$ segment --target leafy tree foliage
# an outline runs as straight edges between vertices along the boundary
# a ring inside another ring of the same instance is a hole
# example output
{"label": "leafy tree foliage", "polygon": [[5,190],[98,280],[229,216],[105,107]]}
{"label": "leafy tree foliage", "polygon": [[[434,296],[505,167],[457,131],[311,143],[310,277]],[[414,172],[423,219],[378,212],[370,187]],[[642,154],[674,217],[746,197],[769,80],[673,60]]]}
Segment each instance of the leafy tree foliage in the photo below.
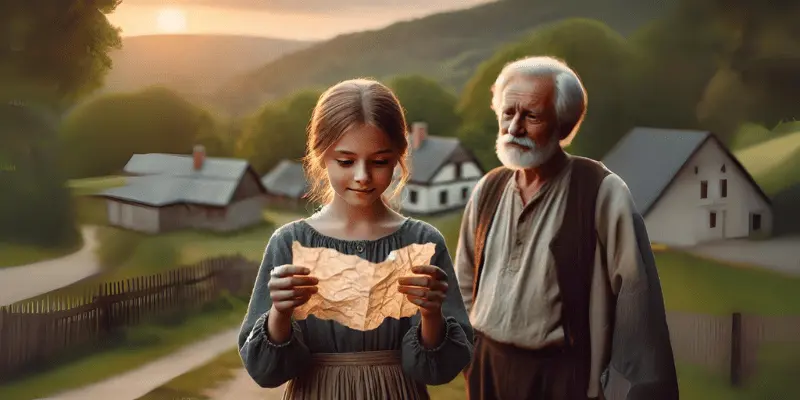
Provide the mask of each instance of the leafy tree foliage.
{"label": "leafy tree foliage", "polygon": [[77,238],[70,194],[63,184],[63,177],[57,164],[55,154],[59,151],[56,139],[54,121],[40,111],[30,107],[10,105],[0,105],[0,177],[0,241],[33,245],[52,246],[54,247],[74,243]]}
{"label": "leafy tree foliage", "polygon": [[455,110],[457,100],[456,96],[432,79],[419,75],[409,75],[395,78],[388,83],[405,109],[407,122],[410,124],[416,121],[424,121],[428,123],[429,130],[432,134],[440,136],[453,136],[460,123],[460,119]]}
{"label": "leafy tree foliage", "polygon": [[112,13],[121,0],[97,0],[93,1],[71,0],[52,1],[48,0],[0,1],[0,26],[5,27],[0,32],[0,42],[7,44],[0,47],[0,100],[20,99],[30,103],[45,103],[55,107],[64,107],[101,86],[104,77],[112,64],[107,52],[120,46],[119,30],[109,24],[105,14]]}
{"label": "leafy tree foliage", "polygon": [[169,90],[161,88],[151,88],[137,93],[107,95],[83,104],[72,111],[63,121],[61,134],[64,141],[63,162],[71,178],[98,176],[119,172],[134,153],[147,153],[156,152],[189,154],[195,144],[205,144],[208,156],[225,155],[225,142],[216,133],[216,125],[211,115]]}
{"label": "leafy tree foliage", "polygon": [[281,100],[267,103],[252,117],[247,122],[237,147],[237,154],[241,157],[248,159],[252,166],[261,174],[266,173],[284,159],[297,160],[304,156],[307,133],[307,128],[315,105],[321,93],[320,91],[309,90],[300,92]]}

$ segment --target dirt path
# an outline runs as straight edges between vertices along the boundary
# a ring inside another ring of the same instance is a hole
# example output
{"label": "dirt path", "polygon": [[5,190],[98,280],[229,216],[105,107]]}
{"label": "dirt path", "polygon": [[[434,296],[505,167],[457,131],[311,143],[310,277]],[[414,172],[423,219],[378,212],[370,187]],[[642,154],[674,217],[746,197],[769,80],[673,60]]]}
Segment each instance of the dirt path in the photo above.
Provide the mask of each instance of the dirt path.
{"label": "dirt path", "polygon": [[47,399],[58,400],[84,400],[93,399],[135,400],[178,376],[207,363],[236,344],[239,326],[189,345],[176,352],[135,369],[100,382],[53,396]]}
{"label": "dirt path", "polygon": [[281,400],[283,394],[284,386],[272,389],[259,387],[244,369],[237,369],[232,379],[224,384],[205,393],[211,400]]}
{"label": "dirt path", "polygon": [[686,250],[702,256],[735,263],[740,263],[760,266],[776,271],[800,276],[800,235],[791,237],[780,237],[763,240],[729,240],[699,245]]}
{"label": "dirt path", "polygon": [[42,261],[27,265],[0,269],[0,306],[6,305],[42,294],[68,285],[97,273],[100,269],[94,253],[97,245],[96,234],[96,228],[92,226],[84,226],[81,231],[83,236],[84,244],[82,248],[76,252],[66,256],[54,259]]}

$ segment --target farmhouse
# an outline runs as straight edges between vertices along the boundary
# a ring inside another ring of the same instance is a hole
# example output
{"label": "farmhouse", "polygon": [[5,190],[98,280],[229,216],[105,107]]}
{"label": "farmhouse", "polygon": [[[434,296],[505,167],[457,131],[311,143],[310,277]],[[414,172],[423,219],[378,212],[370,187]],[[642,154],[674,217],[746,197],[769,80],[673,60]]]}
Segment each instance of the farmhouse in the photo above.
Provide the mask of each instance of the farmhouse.
{"label": "farmhouse", "polygon": [[651,242],[679,246],[690,246],[703,242],[733,238],[759,237],[770,235],[772,228],[772,213],[770,200],[728,148],[710,132],[637,127],[628,133],[606,156],[602,161],[609,169],[619,175],[628,185],[637,207],[644,218]]}
{"label": "farmhouse", "polygon": [[304,204],[303,196],[308,192],[309,186],[305,176],[302,164],[294,161],[284,159],[280,163],[262,177],[262,183],[267,192],[267,202],[271,205],[279,205],[293,207],[299,206]]}
{"label": "farmhouse", "polygon": [[410,179],[403,191],[403,208],[406,212],[418,214],[430,214],[459,208],[465,206],[473,189],[485,172],[477,159],[457,138],[432,136],[428,134],[427,124],[423,122],[414,122],[410,134]]}
{"label": "farmhouse", "polygon": [[196,146],[193,155],[180,155],[155,153],[134,155],[124,167],[124,171],[129,177],[125,186],[110,189],[97,194],[107,199],[108,221],[112,225],[148,233],[158,233],[181,229],[199,229],[217,231],[231,231],[259,223],[263,220],[262,211],[266,191],[255,172],[245,160],[206,157],[202,146]]}

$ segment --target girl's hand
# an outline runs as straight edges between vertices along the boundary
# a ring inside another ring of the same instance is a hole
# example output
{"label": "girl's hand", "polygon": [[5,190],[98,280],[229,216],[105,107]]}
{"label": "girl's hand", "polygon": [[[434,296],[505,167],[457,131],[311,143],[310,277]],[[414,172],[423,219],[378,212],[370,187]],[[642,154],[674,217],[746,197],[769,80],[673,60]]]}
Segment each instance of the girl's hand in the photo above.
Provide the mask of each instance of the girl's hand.
{"label": "girl's hand", "polygon": [[409,301],[420,306],[420,311],[423,318],[433,317],[440,318],[442,314],[441,310],[442,304],[445,299],[448,288],[447,280],[448,278],[445,272],[437,266],[430,265],[412,266],[412,272],[421,275],[402,277],[398,280],[399,285],[398,291],[405,294]]}
{"label": "girl's hand", "polygon": [[317,293],[318,289],[317,285],[318,278],[310,276],[310,269],[299,266],[286,264],[277,267],[272,270],[270,280],[268,284],[269,291],[273,306],[275,310],[284,315],[290,316],[295,308],[306,303],[313,294]]}

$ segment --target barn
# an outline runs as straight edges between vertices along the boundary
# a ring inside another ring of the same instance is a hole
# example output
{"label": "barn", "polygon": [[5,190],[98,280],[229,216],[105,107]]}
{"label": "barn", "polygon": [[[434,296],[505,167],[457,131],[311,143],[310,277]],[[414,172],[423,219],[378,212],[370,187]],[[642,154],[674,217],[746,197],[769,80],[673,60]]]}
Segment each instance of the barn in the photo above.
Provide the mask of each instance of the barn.
{"label": "barn", "polygon": [[304,198],[309,189],[309,186],[304,173],[303,165],[299,162],[283,159],[275,167],[262,177],[262,183],[267,191],[267,203],[271,206],[294,208],[303,207],[307,204]]}
{"label": "barn", "polygon": [[638,127],[631,130],[601,161],[627,183],[637,207],[644,218],[651,242],[679,246],[691,246],[704,242],[736,238],[763,237],[771,235],[773,220],[770,200],[748,172],[724,144],[712,132]]}
{"label": "barn", "polygon": [[204,149],[198,145],[192,155],[165,154],[161,153],[135,154],[124,167],[125,174],[129,175],[126,185],[106,190],[97,195],[107,199],[108,220],[111,225],[152,234],[185,229],[193,229],[226,232],[248,227],[262,222],[266,191],[258,176],[246,160],[206,157]]}

